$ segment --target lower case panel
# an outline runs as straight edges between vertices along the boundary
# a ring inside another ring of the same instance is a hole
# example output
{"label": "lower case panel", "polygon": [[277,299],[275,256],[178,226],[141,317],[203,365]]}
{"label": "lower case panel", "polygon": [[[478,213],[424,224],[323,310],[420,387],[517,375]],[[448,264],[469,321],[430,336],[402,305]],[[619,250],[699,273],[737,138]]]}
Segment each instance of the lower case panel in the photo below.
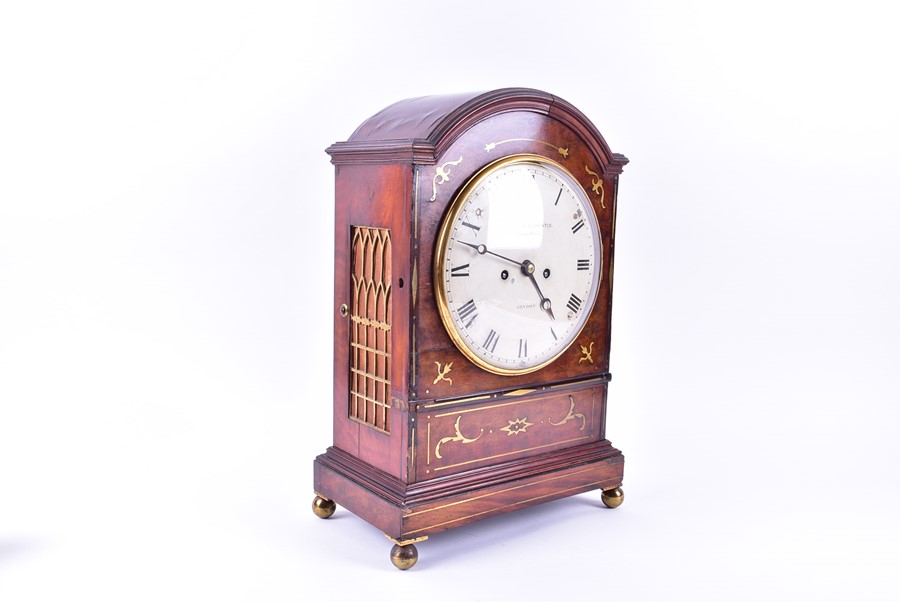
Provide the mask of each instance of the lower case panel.
{"label": "lower case panel", "polygon": [[548,453],[539,457],[513,461],[503,464],[407,486],[389,475],[362,462],[337,448],[330,448],[315,460],[315,488],[317,494],[332,500],[397,540],[411,540],[525,507],[597,489],[610,489],[622,484],[624,461],[622,453],[606,440]]}

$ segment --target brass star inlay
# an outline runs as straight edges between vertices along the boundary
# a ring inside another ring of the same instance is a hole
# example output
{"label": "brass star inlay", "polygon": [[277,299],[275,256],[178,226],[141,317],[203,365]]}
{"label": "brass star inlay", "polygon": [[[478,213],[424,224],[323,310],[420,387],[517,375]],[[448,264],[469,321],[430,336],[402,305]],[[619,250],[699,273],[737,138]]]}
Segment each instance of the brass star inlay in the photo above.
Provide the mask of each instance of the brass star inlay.
{"label": "brass star inlay", "polygon": [[508,425],[499,430],[506,431],[508,435],[516,435],[521,432],[526,432],[527,428],[534,425],[531,423],[527,422],[527,417],[519,418],[513,421],[508,421]]}

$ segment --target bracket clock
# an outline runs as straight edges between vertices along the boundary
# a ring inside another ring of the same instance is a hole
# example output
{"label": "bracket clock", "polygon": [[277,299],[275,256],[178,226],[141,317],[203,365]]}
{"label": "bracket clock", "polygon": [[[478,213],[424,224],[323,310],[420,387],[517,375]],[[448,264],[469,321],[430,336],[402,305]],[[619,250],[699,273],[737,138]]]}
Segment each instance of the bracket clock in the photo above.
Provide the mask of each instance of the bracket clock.
{"label": "bracket clock", "polygon": [[623,455],[605,438],[617,185],[626,157],[612,152],[593,124],[570,103],[539,90],[514,88],[479,93],[413,98],[390,105],[361,124],[348,140],[326,149],[336,169],[333,445],[314,460],[314,513],[327,519],[339,504],[384,532],[394,543],[390,558],[399,569],[410,568],[417,560],[416,544],[441,531],[528,506],[599,488],[603,502],[612,508],[622,503]]}

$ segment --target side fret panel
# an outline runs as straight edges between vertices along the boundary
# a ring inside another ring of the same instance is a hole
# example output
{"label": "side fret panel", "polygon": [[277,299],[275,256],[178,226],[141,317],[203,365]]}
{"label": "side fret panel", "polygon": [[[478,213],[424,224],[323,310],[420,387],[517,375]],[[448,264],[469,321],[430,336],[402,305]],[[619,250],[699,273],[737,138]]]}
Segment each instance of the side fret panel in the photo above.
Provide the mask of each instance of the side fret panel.
{"label": "side fret panel", "polygon": [[350,418],[384,432],[389,432],[390,387],[391,273],[391,245],[390,230],[355,226],[352,229],[352,260],[351,264],[352,296],[350,335],[350,389],[349,412]]}

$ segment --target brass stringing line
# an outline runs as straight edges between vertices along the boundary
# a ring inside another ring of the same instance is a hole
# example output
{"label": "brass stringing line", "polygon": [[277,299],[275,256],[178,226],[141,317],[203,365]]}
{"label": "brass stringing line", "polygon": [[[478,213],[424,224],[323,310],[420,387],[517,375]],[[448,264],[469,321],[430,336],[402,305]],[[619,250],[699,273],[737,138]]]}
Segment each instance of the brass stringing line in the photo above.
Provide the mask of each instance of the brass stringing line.
{"label": "brass stringing line", "polygon": [[409,534],[415,533],[467,519],[498,511],[504,508],[526,504],[530,502],[559,494],[564,494],[568,492],[600,485],[605,480],[600,480],[567,488],[565,489],[515,502],[486,510],[440,523],[434,524],[409,532]]}
{"label": "brass stringing line", "polygon": [[454,506],[505,493],[527,487],[529,487],[571,476],[576,476],[595,469],[597,467],[591,467],[580,471],[559,475],[531,483],[520,485],[494,492],[487,493],[462,500],[441,505],[411,513],[405,516],[409,517],[430,512]]}
{"label": "brass stringing line", "polygon": [[415,473],[416,458],[415,457],[416,449],[415,445],[416,439],[416,429],[415,427],[412,428],[411,445],[411,466],[408,467],[408,472]]}
{"label": "brass stringing line", "polygon": [[539,401],[539,399],[529,399],[525,400],[513,401],[484,407],[460,410],[455,411],[442,414],[436,414],[435,417],[441,417],[486,410],[525,403],[531,403],[535,401]]}
{"label": "brass stringing line", "polygon": [[429,409],[437,407],[443,407],[481,400],[487,399],[491,399],[493,395],[487,394],[483,395],[463,398],[450,401],[446,401],[427,403],[422,406]]}
{"label": "brass stringing line", "polygon": [[[419,212],[419,179],[422,167],[417,167],[414,172],[413,201],[413,211],[414,221],[413,228],[415,240],[418,240]],[[411,299],[411,307],[416,307],[417,287],[417,268],[419,251],[417,247],[412,254],[412,276],[409,285],[411,289],[410,293]],[[415,320],[412,318],[411,323],[410,343],[411,347],[411,358],[415,358],[417,353],[416,330]],[[416,360],[410,360],[410,383],[413,388],[417,387]]]}
{"label": "brass stringing line", "polygon": [[469,464],[498,458],[513,454],[535,450],[556,445],[578,441],[582,439],[590,438],[589,434],[584,436],[575,438],[541,445],[523,449],[516,450],[475,459],[455,464],[442,466],[434,469],[435,471],[444,470]]}

